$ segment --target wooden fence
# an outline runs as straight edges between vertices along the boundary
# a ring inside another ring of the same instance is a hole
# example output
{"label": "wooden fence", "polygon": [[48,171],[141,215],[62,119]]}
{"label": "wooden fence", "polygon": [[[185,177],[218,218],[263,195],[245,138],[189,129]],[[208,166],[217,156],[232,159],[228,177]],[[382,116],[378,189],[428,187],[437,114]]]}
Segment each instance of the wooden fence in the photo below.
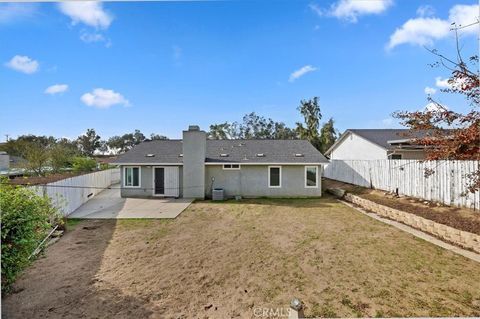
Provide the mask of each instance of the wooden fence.
{"label": "wooden fence", "polygon": [[480,206],[480,192],[470,193],[465,189],[468,182],[467,174],[474,172],[479,168],[480,161],[429,161],[407,160],[332,160],[325,169],[324,176],[331,179],[366,187],[395,192],[396,190],[400,194],[437,202],[453,206],[470,208],[478,210]]}
{"label": "wooden fence", "polygon": [[55,205],[60,208],[65,216],[69,215],[71,213],[94,196],[113,184],[120,182],[120,169],[114,168],[78,176],[47,184],[44,186],[33,186],[39,195],[46,195],[51,198]]}

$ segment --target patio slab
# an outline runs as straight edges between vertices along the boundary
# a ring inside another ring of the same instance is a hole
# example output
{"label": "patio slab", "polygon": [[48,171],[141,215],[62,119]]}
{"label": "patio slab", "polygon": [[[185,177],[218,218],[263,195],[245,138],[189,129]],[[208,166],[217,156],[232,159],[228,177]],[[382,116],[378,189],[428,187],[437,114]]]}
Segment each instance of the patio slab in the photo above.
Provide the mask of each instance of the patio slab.
{"label": "patio slab", "polygon": [[112,185],[112,189],[105,190],[97,195],[68,216],[70,218],[95,219],[118,219],[137,218],[168,219],[175,218],[192,203],[192,199],[176,198],[154,198],[150,199],[130,198],[120,198],[120,184],[116,185]]}

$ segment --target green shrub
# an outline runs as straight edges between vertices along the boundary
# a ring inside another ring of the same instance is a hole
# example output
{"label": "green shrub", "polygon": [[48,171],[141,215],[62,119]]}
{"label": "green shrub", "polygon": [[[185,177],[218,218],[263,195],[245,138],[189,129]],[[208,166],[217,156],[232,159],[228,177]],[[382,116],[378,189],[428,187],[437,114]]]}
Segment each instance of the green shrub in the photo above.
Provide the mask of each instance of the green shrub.
{"label": "green shrub", "polygon": [[29,263],[29,257],[42,240],[48,233],[54,223],[58,220],[59,216],[58,210],[52,205],[51,200],[47,197],[38,196],[35,192],[27,188],[9,185],[4,185],[5,181],[1,181],[0,192],[1,232],[1,276],[2,291],[7,293],[18,275]]}
{"label": "green shrub", "polygon": [[73,170],[76,172],[89,172],[95,169],[96,167],[96,161],[93,159],[86,157],[75,157],[73,161]]}

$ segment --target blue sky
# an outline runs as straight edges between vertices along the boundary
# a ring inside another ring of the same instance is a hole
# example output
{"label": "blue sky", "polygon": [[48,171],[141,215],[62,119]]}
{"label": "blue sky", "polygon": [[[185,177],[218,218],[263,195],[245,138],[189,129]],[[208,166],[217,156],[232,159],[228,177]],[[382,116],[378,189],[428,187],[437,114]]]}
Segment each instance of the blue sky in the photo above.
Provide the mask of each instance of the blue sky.
{"label": "blue sky", "polygon": [[[454,42],[449,27],[452,18],[464,25],[479,15],[476,1],[327,1],[258,1],[176,2],[116,2],[81,4],[38,3],[34,4],[0,4],[0,140],[5,140],[5,135],[42,134],[74,138],[89,128],[94,128],[104,138],[138,129],[147,134],[154,132],[177,139],[189,124],[197,124],[206,130],[211,123],[240,120],[243,114],[253,111],[292,126],[301,119],[296,109],[301,99],[319,96],[324,120],[334,117],[338,129],[399,127],[390,116],[393,111],[422,109],[427,103],[426,86],[436,91],[434,97],[455,111],[465,111],[467,107],[464,101],[439,92],[443,79],[449,75],[444,69],[428,67],[435,59],[422,45],[433,47],[454,56]],[[460,36],[465,54],[478,52],[479,25],[465,29]]]}

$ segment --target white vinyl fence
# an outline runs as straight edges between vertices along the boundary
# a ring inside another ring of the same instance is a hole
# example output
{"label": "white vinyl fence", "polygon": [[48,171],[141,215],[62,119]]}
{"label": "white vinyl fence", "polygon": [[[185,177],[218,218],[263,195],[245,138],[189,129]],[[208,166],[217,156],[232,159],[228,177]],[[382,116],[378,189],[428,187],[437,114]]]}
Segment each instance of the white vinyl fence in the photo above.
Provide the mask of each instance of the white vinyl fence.
{"label": "white vinyl fence", "polygon": [[[395,192],[404,195],[442,203],[447,205],[470,208],[478,210],[480,206],[480,192],[472,193],[467,191],[466,186],[468,182],[467,174],[474,172],[479,168],[480,161],[429,161],[407,160],[332,160],[325,169],[324,176],[331,179],[366,187]],[[431,175],[425,173],[431,171]]]}
{"label": "white vinyl fence", "polygon": [[63,211],[64,216],[67,216],[94,196],[106,188],[120,181],[120,168],[114,168],[69,178],[48,184],[45,186],[33,186],[39,195],[46,195],[51,198],[55,205]]}

